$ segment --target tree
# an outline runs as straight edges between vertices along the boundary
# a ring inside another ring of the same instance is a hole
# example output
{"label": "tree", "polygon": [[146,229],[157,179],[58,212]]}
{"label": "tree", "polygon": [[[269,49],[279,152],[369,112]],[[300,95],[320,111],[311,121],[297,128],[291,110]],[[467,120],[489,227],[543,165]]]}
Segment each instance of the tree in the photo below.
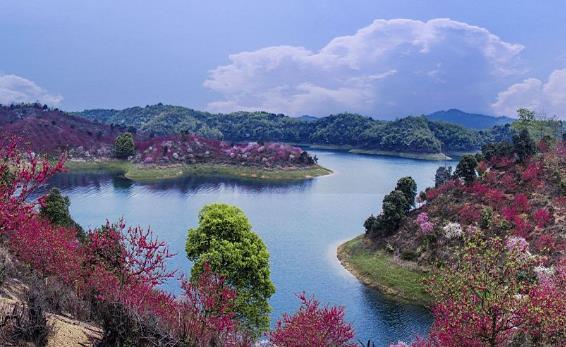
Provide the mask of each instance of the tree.
{"label": "tree", "polygon": [[77,229],[77,235],[81,241],[85,237],[84,231],[80,225],[73,220],[69,212],[70,202],[69,198],[61,194],[60,190],[56,188],[52,188],[46,196],[41,200],[40,215],[44,218],[48,220],[53,224],[57,226],[69,227],[73,227]]}
{"label": "tree", "polygon": [[394,190],[389,194],[384,197],[382,207],[382,213],[373,219],[371,217],[363,224],[366,228],[371,225],[370,237],[378,237],[384,235],[386,236],[391,234],[398,229],[400,223],[410,209],[410,205],[402,191],[398,190]]}
{"label": "tree", "polygon": [[120,159],[126,159],[130,156],[135,155],[135,145],[133,137],[131,133],[127,132],[117,136],[115,141],[114,150],[115,156]]}
{"label": "tree", "polygon": [[273,295],[275,288],[270,279],[269,254],[265,245],[259,237],[251,230],[251,226],[243,211],[236,207],[224,204],[212,204],[204,207],[199,213],[199,226],[189,230],[186,246],[187,257],[193,262],[191,281],[197,281],[203,269],[204,264],[208,264],[214,272],[225,278],[227,284],[236,290],[237,296],[234,307],[241,325],[246,330],[253,336],[257,337],[269,328],[269,317],[270,307],[267,300]]}
{"label": "tree", "polygon": [[454,173],[455,176],[464,180],[467,184],[471,184],[475,180],[476,176],[476,171],[477,161],[474,155],[464,155],[459,162]]}
{"label": "tree", "polygon": [[536,113],[526,108],[520,108],[517,110],[517,114],[519,118],[519,121],[523,123],[529,123],[535,120]]}
{"label": "tree", "polygon": [[436,170],[435,177],[435,187],[439,187],[450,179],[452,175],[452,169],[451,165],[450,167],[441,166]]}
{"label": "tree", "polygon": [[407,201],[411,206],[415,206],[415,200],[417,192],[417,187],[416,183],[412,177],[407,176],[399,179],[396,186],[395,190],[399,190],[404,194]]}
{"label": "tree", "polygon": [[513,141],[513,147],[514,151],[517,155],[519,162],[523,162],[530,156],[536,153],[536,145],[535,141],[531,137],[527,129],[522,129],[518,135],[513,136],[512,143]]}

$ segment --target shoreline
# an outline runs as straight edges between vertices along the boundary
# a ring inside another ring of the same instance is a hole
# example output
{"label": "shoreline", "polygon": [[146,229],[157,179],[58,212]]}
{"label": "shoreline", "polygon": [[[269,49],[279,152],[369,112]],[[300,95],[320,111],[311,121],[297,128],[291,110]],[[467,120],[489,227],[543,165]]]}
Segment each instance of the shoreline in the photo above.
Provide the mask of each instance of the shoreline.
{"label": "shoreline", "polygon": [[185,164],[151,165],[137,164],[126,161],[115,160],[89,161],[70,160],[65,163],[65,168],[72,172],[83,171],[105,171],[118,172],[124,175],[128,179],[135,181],[151,181],[173,179],[191,176],[236,178],[243,179],[267,181],[294,181],[305,180],[317,177],[331,174],[332,170],[317,165],[305,168],[275,169],[270,169],[224,164]]}
{"label": "shoreline", "polygon": [[288,144],[306,148],[323,150],[340,151],[357,154],[380,156],[396,157],[408,159],[423,160],[434,161],[451,160],[453,158],[444,153],[425,153],[405,152],[401,152],[380,150],[376,150],[357,148],[347,145],[333,145],[313,144],[291,143]]}
{"label": "shoreline", "polygon": [[431,299],[429,295],[425,291],[421,281],[426,277],[426,272],[417,268],[416,264],[404,261],[399,261],[390,255],[381,250],[377,250],[371,249],[365,245],[364,235],[360,235],[339,245],[336,251],[336,256],[343,267],[347,270],[363,284],[378,291],[388,298],[405,303],[413,304],[423,306],[429,306]]}

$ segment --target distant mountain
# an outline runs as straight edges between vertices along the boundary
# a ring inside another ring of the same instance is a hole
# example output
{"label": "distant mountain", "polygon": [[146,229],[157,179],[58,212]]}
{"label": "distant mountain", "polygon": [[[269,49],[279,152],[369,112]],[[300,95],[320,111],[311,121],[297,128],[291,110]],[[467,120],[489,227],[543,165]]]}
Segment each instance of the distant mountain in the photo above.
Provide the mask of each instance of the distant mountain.
{"label": "distant mountain", "polygon": [[446,111],[438,111],[425,116],[430,120],[436,121],[440,121],[455,124],[470,129],[474,129],[478,130],[491,128],[497,125],[503,125],[512,123],[515,119],[503,116],[501,117],[497,117],[486,115],[469,113],[456,109],[450,109]]}
{"label": "distant mountain", "polygon": [[302,115],[304,116],[297,117],[297,119],[302,121],[309,122],[313,122],[318,120],[320,118],[308,115]]}

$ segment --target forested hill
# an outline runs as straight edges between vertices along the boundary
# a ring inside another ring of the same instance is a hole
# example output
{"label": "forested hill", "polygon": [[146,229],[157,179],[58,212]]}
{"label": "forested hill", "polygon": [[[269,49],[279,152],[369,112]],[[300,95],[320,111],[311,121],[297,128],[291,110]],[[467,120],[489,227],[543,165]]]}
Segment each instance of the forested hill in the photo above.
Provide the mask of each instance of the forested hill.
{"label": "forested hill", "polygon": [[326,145],[347,146],[355,148],[380,151],[423,153],[433,153],[478,150],[483,144],[511,136],[512,130],[508,125],[481,131],[470,130],[457,125],[428,120],[424,117],[408,117],[392,121],[376,120],[356,114],[344,113],[316,119],[294,118],[283,115],[263,112],[237,112],[226,114],[217,114],[199,111],[183,107],[158,104],[153,106],[127,108],[123,110],[86,110],[76,114],[87,118],[109,124],[132,126],[140,130],[157,135],[185,132],[195,133],[206,137],[234,141],[271,141]]}
{"label": "forested hill", "polygon": [[492,128],[494,126],[503,126],[506,124],[511,124],[515,119],[503,116],[501,117],[497,117],[486,115],[469,113],[456,109],[450,109],[445,111],[439,111],[426,115],[427,119],[434,121],[440,121],[459,125],[466,128],[479,130]]}

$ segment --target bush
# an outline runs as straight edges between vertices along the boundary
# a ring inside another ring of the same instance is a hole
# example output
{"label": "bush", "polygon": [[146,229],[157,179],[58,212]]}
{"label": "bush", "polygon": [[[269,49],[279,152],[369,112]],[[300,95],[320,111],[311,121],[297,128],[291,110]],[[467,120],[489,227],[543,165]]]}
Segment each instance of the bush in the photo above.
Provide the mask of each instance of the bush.
{"label": "bush", "polygon": [[121,159],[126,159],[131,156],[135,155],[135,145],[133,137],[131,133],[127,132],[120,135],[116,138],[114,147],[114,151],[116,158]]}
{"label": "bush", "polygon": [[11,310],[6,307],[0,309],[4,314],[0,317],[0,343],[4,346],[17,346],[22,345],[22,341],[31,343],[35,346],[47,346],[48,338],[52,332],[52,328],[48,323],[45,314],[45,304],[42,300],[40,292],[31,291],[26,294],[26,303],[17,303],[13,305]]}
{"label": "bush", "polygon": [[405,250],[401,252],[400,257],[401,259],[409,261],[415,261],[417,258],[418,260],[418,254],[415,252],[411,250]]}

